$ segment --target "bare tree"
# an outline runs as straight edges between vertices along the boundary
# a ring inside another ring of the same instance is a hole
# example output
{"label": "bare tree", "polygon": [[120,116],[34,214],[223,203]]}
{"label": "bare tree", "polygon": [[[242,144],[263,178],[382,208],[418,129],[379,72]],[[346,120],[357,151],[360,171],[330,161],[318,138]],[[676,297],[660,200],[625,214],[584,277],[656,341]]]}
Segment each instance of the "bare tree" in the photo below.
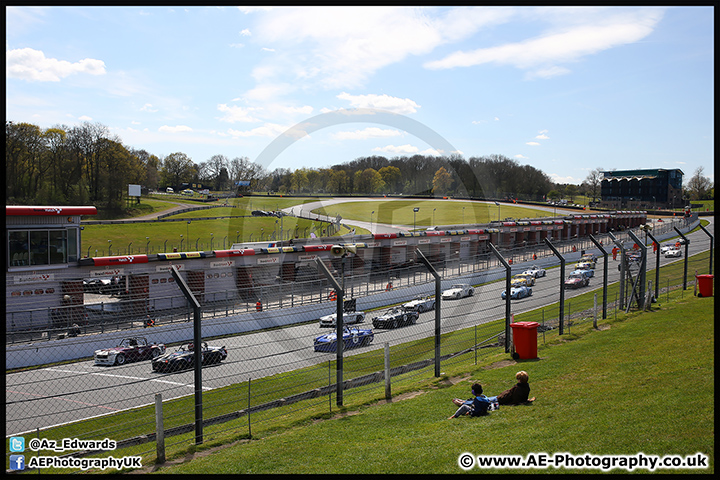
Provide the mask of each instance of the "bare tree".
{"label": "bare tree", "polygon": [[592,201],[595,202],[597,198],[599,198],[601,194],[601,184],[603,176],[601,168],[597,168],[589,172],[586,178],[584,183],[586,187],[586,195],[592,198]]}
{"label": "bare tree", "polygon": [[686,187],[691,200],[701,200],[708,199],[711,191],[714,187],[713,182],[707,177],[703,176],[704,171],[704,167],[700,166],[695,170],[694,174],[687,183]]}

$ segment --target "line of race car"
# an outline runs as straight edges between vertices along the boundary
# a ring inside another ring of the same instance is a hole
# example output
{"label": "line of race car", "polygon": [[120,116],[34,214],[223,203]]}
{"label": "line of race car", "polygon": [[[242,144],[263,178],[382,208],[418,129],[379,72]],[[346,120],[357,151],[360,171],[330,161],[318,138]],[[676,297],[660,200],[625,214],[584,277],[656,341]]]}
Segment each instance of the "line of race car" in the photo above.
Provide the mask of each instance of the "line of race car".
{"label": "line of race car", "polygon": [[[194,355],[198,351],[192,343],[181,344],[174,352],[167,352],[164,343],[148,343],[144,337],[129,337],[116,346],[95,351],[94,358],[96,365],[122,365],[129,362],[151,360],[152,370],[159,372],[176,372],[192,369],[194,365]],[[392,329],[415,324],[418,320],[420,314],[435,309],[435,295],[420,295],[400,306],[392,306],[379,315],[372,318],[372,326],[377,329]],[[356,348],[368,345],[374,340],[374,330],[361,328],[356,325],[365,321],[365,312],[359,311],[343,312],[343,336],[344,348]],[[510,300],[518,300],[532,295],[532,288],[538,279],[546,276],[546,270],[534,265],[532,267],[514,276],[511,280]],[[583,254],[580,260],[575,264],[574,269],[564,281],[564,288],[581,288],[589,285],[596,266],[596,257],[592,254]],[[204,341],[200,347],[203,366],[222,362],[228,355],[226,347],[209,346]],[[314,338],[313,347],[316,352],[336,352],[337,334],[334,330]],[[460,299],[474,295],[474,287],[468,284],[458,283],[443,291],[441,295],[443,300]],[[681,256],[680,243],[672,243],[661,246],[661,253],[667,258]],[[320,318],[320,328],[335,328],[338,315],[334,313]],[[631,251],[625,253],[629,264],[639,263],[639,253]],[[502,290],[501,299],[506,300],[507,291]]]}

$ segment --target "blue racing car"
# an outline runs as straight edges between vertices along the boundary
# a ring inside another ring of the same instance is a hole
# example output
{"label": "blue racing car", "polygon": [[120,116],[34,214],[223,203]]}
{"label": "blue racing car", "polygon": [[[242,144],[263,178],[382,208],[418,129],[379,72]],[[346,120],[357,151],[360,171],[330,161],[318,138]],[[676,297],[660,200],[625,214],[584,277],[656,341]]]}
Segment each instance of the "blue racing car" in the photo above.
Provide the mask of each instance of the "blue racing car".
{"label": "blue racing car", "polygon": [[[519,286],[517,287],[512,287],[510,291],[510,299],[520,299],[526,297],[532,296],[532,288],[527,286]],[[504,290],[501,295],[502,299],[505,300],[506,298],[506,290]]]}
{"label": "blue racing car", "polygon": [[[348,327],[344,326],[343,333],[344,349],[354,348],[364,346],[370,344],[374,339],[374,332],[370,329],[362,329],[355,327]],[[320,352],[335,352],[337,349],[337,336],[335,331],[318,336],[314,340],[314,350]]]}

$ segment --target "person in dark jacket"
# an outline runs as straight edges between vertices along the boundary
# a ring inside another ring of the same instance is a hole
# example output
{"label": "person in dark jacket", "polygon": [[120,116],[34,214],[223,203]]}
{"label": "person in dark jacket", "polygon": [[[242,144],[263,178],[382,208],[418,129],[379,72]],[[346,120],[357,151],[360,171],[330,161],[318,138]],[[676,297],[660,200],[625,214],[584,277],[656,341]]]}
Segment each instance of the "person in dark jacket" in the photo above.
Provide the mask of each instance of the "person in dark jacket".
{"label": "person in dark jacket", "polygon": [[495,397],[489,397],[489,401],[496,401],[501,405],[516,405],[534,401],[536,397],[529,398],[530,387],[528,381],[530,376],[524,371],[519,371],[516,375],[517,384],[499,395]]}
{"label": "person in dark jacket", "polygon": [[459,407],[455,413],[448,419],[457,418],[465,415],[474,416],[482,416],[487,415],[490,407],[490,402],[487,397],[482,394],[483,390],[480,384],[474,383],[471,388],[474,397],[465,401],[457,398],[453,399],[453,403]]}

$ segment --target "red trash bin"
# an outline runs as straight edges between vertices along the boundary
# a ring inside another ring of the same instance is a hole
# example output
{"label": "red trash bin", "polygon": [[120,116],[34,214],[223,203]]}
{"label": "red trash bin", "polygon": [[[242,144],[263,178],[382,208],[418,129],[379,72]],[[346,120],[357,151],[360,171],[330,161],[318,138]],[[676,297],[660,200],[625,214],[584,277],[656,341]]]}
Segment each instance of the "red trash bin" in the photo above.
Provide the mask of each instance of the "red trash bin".
{"label": "red trash bin", "polygon": [[533,359],[537,358],[537,329],[540,323],[536,322],[516,322],[509,325],[513,328],[513,342],[515,349],[515,351],[519,359]]}
{"label": "red trash bin", "polygon": [[713,281],[714,275],[710,274],[705,274],[703,275],[695,275],[698,283],[698,297],[713,297]]}

